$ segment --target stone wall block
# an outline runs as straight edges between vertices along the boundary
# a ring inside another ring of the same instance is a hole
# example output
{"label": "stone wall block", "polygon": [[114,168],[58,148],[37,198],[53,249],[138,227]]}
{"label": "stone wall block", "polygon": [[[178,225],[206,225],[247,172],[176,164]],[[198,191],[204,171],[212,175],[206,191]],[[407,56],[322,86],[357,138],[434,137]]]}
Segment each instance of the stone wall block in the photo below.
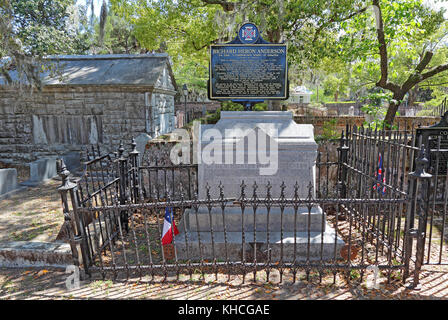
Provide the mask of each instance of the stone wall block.
{"label": "stone wall block", "polygon": [[54,93],[55,100],[56,99],[64,99],[62,100],[68,99],[72,99],[74,98],[74,94],[71,92],[58,92]]}

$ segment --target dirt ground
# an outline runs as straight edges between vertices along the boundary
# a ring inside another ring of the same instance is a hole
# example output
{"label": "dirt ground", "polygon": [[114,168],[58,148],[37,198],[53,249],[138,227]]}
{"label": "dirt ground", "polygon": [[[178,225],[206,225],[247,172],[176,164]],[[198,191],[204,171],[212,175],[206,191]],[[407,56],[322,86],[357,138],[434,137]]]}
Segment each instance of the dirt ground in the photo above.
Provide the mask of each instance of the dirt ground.
{"label": "dirt ground", "polygon": [[11,197],[0,201],[0,242],[7,241],[33,241],[50,242],[55,240],[64,221],[62,211],[61,200],[57,188],[61,185],[61,181],[49,180],[48,182],[36,187],[31,187],[12,195]]}
{"label": "dirt ground", "polygon": [[324,278],[321,284],[314,281],[299,280],[293,284],[291,280],[293,276],[286,274],[283,284],[277,281],[275,275],[269,283],[262,281],[252,282],[249,274],[244,285],[241,276],[232,276],[229,282],[226,275],[219,274],[217,282],[214,275],[207,275],[202,279],[196,273],[190,281],[189,275],[181,275],[179,280],[169,278],[164,282],[156,278],[152,281],[149,277],[126,280],[104,280],[94,277],[88,280],[81,281],[79,288],[68,290],[66,284],[67,276],[64,269],[0,269],[0,299],[39,299],[56,299],[60,300],[71,299],[141,299],[224,300],[229,299],[240,300],[282,300],[286,299],[339,300],[435,300],[448,299],[448,268],[437,268],[425,266],[420,277],[422,286],[420,290],[411,290],[407,288],[409,282],[404,285],[398,283],[387,285],[384,278],[380,278],[380,289],[374,289],[365,284],[349,283],[339,274],[335,285],[331,285],[332,278]]}

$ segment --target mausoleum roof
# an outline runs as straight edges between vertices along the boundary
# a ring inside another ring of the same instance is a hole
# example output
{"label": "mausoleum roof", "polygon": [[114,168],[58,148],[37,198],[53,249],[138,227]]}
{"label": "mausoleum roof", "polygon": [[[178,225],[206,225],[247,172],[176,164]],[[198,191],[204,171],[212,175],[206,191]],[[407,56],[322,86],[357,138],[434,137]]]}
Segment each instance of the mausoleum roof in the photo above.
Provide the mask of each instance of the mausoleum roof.
{"label": "mausoleum roof", "polygon": [[292,90],[292,94],[299,95],[311,95],[312,93],[313,92],[309,90],[304,86],[297,86]]}
{"label": "mausoleum roof", "polygon": [[[119,54],[97,55],[68,55],[50,56],[44,59],[44,65],[50,66],[50,69],[41,73],[41,77],[43,85],[143,85],[154,86],[164,70],[168,70],[170,76],[173,84],[175,86],[175,80],[171,68],[168,54],[162,53],[152,53],[150,54]],[[9,73],[14,81],[17,81],[17,72],[13,71]],[[4,78],[0,75],[0,85],[6,83]]]}

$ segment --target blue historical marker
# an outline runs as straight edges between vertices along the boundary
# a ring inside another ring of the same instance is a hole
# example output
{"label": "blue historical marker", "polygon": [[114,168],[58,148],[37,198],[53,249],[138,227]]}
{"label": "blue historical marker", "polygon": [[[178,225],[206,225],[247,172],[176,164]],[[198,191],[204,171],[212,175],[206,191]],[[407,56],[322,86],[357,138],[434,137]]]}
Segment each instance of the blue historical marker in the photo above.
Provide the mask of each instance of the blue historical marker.
{"label": "blue historical marker", "polygon": [[259,37],[259,33],[258,29],[254,24],[250,23],[246,23],[239,28],[238,37],[242,44],[251,44],[255,43],[258,39]]}
{"label": "blue historical marker", "polygon": [[249,106],[267,99],[275,99],[284,100],[288,98],[287,63],[286,57],[287,53],[287,47],[283,44],[273,44],[266,41],[262,38],[257,27],[251,23],[245,23],[241,27],[236,38],[229,43],[213,45],[210,48],[210,73],[209,98],[215,100],[230,100]]}

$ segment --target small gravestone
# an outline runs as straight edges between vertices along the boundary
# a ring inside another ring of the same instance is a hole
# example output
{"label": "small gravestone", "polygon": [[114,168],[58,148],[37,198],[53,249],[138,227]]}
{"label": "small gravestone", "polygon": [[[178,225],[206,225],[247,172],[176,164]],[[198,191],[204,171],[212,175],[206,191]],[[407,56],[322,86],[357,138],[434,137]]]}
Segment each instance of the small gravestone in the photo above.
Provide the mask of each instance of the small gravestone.
{"label": "small gravestone", "polygon": [[81,167],[81,156],[80,152],[72,151],[74,152],[69,152],[62,155],[62,157],[67,168],[67,170],[68,170],[73,173]]}
{"label": "small gravestone", "polygon": [[354,106],[350,106],[349,109],[349,116],[354,116],[355,112],[355,110]]}
{"label": "small gravestone", "polygon": [[16,189],[18,187],[17,182],[17,170],[14,168],[7,168],[5,169],[0,169],[0,196],[5,194]]}
{"label": "small gravestone", "polygon": [[47,158],[41,159],[34,161],[29,164],[30,170],[30,176],[29,180],[21,183],[21,185],[28,186],[35,186],[52,178],[57,176],[56,157]]}

